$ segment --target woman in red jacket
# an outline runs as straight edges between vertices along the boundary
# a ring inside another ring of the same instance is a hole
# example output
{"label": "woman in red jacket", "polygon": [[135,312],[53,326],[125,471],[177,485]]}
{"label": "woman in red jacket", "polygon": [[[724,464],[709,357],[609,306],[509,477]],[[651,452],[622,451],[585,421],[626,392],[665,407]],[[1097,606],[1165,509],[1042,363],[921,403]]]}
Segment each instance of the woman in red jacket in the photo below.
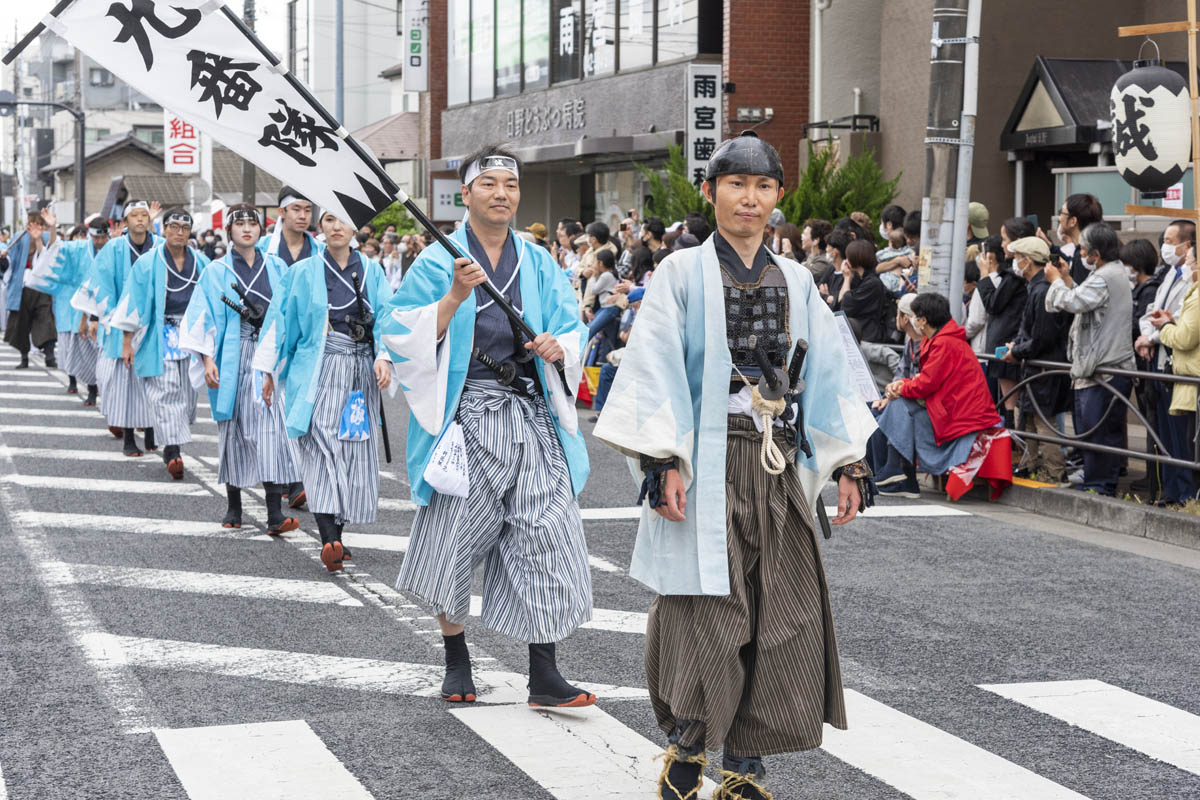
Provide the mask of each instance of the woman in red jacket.
{"label": "woman in red jacket", "polygon": [[910,323],[924,335],[920,357],[921,372],[913,378],[894,381],[886,387],[886,397],[875,404],[882,412],[877,423],[889,442],[889,458],[875,479],[881,492],[895,496],[917,497],[916,465],[930,474],[941,474],[966,461],[978,433],[1001,424],[982,370],[962,328],[952,320],[948,301],[940,295],[924,292],[913,301]]}

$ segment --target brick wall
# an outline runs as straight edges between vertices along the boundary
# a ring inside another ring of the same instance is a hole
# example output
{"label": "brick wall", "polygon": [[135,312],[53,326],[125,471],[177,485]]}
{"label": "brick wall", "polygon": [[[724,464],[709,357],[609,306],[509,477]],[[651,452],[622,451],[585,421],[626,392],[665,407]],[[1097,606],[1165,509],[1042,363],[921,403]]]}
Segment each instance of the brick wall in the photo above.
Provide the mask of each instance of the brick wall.
{"label": "brick wall", "polygon": [[725,80],[735,84],[735,93],[725,97],[726,137],[752,126],[736,122],[736,108],[741,107],[770,107],[774,109],[774,118],[754,129],[762,138],[774,145],[781,155],[788,186],[796,184],[802,128],[808,120],[810,65],[810,0],[724,0],[723,61]]}

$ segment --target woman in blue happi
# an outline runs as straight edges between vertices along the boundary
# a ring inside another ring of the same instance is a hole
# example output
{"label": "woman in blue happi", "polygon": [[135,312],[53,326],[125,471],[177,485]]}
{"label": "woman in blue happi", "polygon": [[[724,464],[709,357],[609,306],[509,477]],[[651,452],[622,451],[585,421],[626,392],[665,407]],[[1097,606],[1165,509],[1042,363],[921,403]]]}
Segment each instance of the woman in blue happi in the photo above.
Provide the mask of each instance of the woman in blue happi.
{"label": "woman in blue happi", "polygon": [[[380,391],[391,386],[391,359],[380,343],[373,316],[392,295],[381,266],[349,248],[355,229],[327,211],[318,221],[326,246],[291,267],[271,304],[253,360],[254,369],[264,372],[262,393],[265,403],[282,401],[287,434],[295,440],[297,460],[311,509],[322,537],[322,561],[329,571],[338,571],[349,554],[340,542],[345,523],[372,523],[376,517],[379,491],[378,450]],[[276,382],[282,387],[282,399],[275,395]]]}
{"label": "woman in blue happi", "polygon": [[[474,702],[477,692],[463,626],[469,616],[474,572],[484,566],[482,624],[528,645],[530,706],[586,706],[596,702],[595,694],[566,682],[556,666],[556,645],[591,618],[592,590],[586,546],[577,499],[590,469],[573,402],[551,363],[562,360],[569,387],[578,385],[585,334],[573,288],[546,250],[520,239],[511,227],[520,201],[520,161],[505,148],[490,145],[463,162],[460,172],[469,219],[451,238],[468,258],[456,259],[440,245],[430,246],[414,261],[381,323],[412,413],[407,440],[407,457],[413,500],[419,505],[397,587],[426,599],[439,621],[447,660],[441,696],[451,702]],[[489,282],[539,335],[531,343],[515,332],[505,312],[479,286]]]}
{"label": "woman in blue happi", "polygon": [[218,425],[219,453],[218,482],[226,485],[228,508],[222,523],[225,528],[241,528],[242,522],[241,490],[262,483],[266,499],[268,533],[275,535],[298,528],[297,519],[283,516],[282,496],[286,487],[300,478],[279,405],[266,406],[261,395],[262,375],[250,366],[265,315],[284,278],[285,265],[276,255],[265,255],[255,247],[264,230],[257,210],[249,204],[237,204],[228,210],[226,232],[231,249],[204,271],[188,305],[180,332],[180,347],[202,358],[212,414]]}
{"label": "woman in blue happi", "polygon": [[109,318],[109,325],[123,333],[122,362],[142,380],[157,436],[163,443],[163,460],[169,474],[178,481],[185,470],[180,448],[191,441],[190,426],[195,421],[200,363],[180,348],[179,328],[195,288],[208,262],[207,257],[187,244],[192,228],[192,217],[177,207],[165,213],[163,223],[165,240],[138,259],[131,269],[116,307]]}
{"label": "woman in blue happi", "polygon": [[104,399],[101,409],[114,436],[124,439],[122,452],[131,457],[144,455],[135,440],[135,429],[145,428],[145,450],[155,450],[153,419],[146,396],[145,384],[122,360],[123,332],[111,325],[111,317],[123,293],[133,263],[163,241],[151,231],[153,217],[158,213],[158,204],[130,198],[124,207],[125,234],[111,239],[97,254],[70,303],[89,318],[88,337],[97,342],[100,352],[97,368],[97,382]]}

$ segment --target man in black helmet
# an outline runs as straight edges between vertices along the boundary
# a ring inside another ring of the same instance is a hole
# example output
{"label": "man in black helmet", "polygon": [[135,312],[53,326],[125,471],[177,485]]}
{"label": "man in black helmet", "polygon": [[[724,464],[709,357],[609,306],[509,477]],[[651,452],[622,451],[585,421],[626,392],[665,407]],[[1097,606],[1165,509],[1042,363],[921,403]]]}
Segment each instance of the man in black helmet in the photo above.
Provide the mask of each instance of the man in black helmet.
{"label": "man in black helmet", "polygon": [[700,246],[672,253],[657,269],[594,434],[638,462],[643,474],[643,509],[630,574],[659,593],[648,616],[645,662],[655,716],[669,740],[658,795],[666,800],[695,798],[710,749],[724,751],[718,800],[764,800],[762,756],[819,747],[824,723],[846,728],[843,692],[830,604],[815,530],[828,530],[819,491],[831,476],[838,484],[838,509],[832,525],[849,523],[874,491],[862,460],[875,421],[855,393],[834,318],[803,266],[769,253],[762,234],[782,194],[783,170],[776,150],[751,133],[724,142],[709,162],[702,190],[715,211],[717,231]]}

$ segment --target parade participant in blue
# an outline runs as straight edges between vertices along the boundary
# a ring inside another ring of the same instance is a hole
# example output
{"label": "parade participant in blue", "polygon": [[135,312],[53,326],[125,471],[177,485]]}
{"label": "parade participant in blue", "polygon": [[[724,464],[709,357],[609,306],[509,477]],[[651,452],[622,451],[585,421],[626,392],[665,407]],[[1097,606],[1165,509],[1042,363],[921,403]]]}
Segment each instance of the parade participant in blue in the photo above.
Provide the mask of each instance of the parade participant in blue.
{"label": "parade participant in blue", "polygon": [[[586,546],[577,500],[590,468],[573,404],[551,363],[562,359],[570,386],[579,384],[585,332],[572,286],[544,248],[530,245],[511,229],[520,199],[520,161],[503,147],[489,146],[464,161],[459,174],[469,219],[451,238],[468,257],[456,260],[440,245],[429,246],[416,260],[380,322],[411,410],[407,447],[408,470],[417,511],[397,588],[418,595],[432,605],[444,637],[446,669],[441,696],[450,702],[477,699],[463,623],[468,620],[473,574],[484,564],[482,623],[489,628],[530,645],[530,706],[583,706],[595,703],[595,695],[567,683],[557,669],[555,645],[591,618],[592,593]],[[540,335],[526,343],[499,306],[480,287],[489,281]]]}
{"label": "parade participant in blue", "polygon": [[596,437],[628,456],[642,483],[643,510],[629,574],[658,593],[649,613],[645,658],[652,707],[668,742],[658,796],[671,800],[695,797],[702,780],[707,748],[725,750],[718,800],[762,800],[771,796],[763,786],[762,755],[813,749],[821,745],[823,724],[846,728],[845,706],[829,596],[815,531],[818,520],[829,535],[820,490],[831,475],[838,485],[836,526],[850,522],[874,489],[862,460],[875,421],[856,393],[833,314],[821,298],[807,269],[764,248],[763,231],[783,192],[784,171],[775,149],[750,132],[725,142],[709,160],[702,189],[715,211],[717,230],[702,246],[675,252],[660,264],[646,293],[621,364],[595,430]]}
{"label": "parade participant in blue", "polygon": [[219,453],[218,482],[226,485],[228,508],[222,523],[225,528],[242,527],[242,490],[262,483],[266,499],[268,534],[276,535],[298,528],[298,520],[282,514],[283,489],[300,478],[279,403],[267,406],[260,395],[263,376],[250,366],[265,316],[287,268],[279,257],[259,252],[256,246],[264,230],[257,209],[246,203],[228,208],[226,231],[230,252],[206,268],[187,308],[180,334],[180,347],[202,357],[212,414],[218,425]]}
{"label": "parade participant in blue", "polygon": [[31,344],[44,352],[46,367],[57,368],[55,353],[56,330],[51,297],[24,284],[26,273],[33,268],[35,260],[54,240],[57,220],[50,208],[30,216],[25,231],[14,238],[7,251],[10,266],[6,300],[8,313],[4,341],[20,352],[19,369],[29,368],[28,356]]}
{"label": "parade participant in blue", "polygon": [[152,222],[159,210],[159,204],[130,198],[124,206],[124,234],[111,238],[95,257],[70,304],[89,317],[88,336],[99,344],[100,356],[97,366],[97,381],[104,400],[101,409],[114,436],[123,439],[123,451],[126,456],[141,457],[144,453],[135,440],[135,429],[145,428],[145,450],[155,450],[153,420],[146,397],[145,385],[122,360],[123,332],[111,326],[110,318],[122,295],[133,263],[163,240],[151,231]]}
{"label": "parade participant in blue", "polygon": [[387,352],[378,341],[379,333],[373,317],[392,295],[382,267],[349,248],[355,229],[329,212],[318,221],[326,246],[289,268],[268,311],[252,367],[264,373],[262,391],[264,402],[275,403],[275,385],[280,383],[287,434],[296,441],[295,456],[322,541],[322,562],[330,572],[340,570],[349,555],[341,541],[344,524],[375,522],[379,491],[378,452],[380,391],[391,386],[392,368]]}
{"label": "parade participant in blue", "polygon": [[[314,210],[312,202],[293,187],[285,185],[280,188],[278,195],[278,217],[270,235],[261,236],[256,247],[263,252],[277,255],[287,267],[310,257],[325,246],[309,232]],[[289,507],[294,508],[305,506],[306,494],[302,483],[297,481],[285,488],[284,497],[289,500]]]}
{"label": "parade participant in blue", "polygon": [[70,376],[69,393],[75,393],[80,382],[86,386],[88,391],[83,405],[95,406],[98,392],[96,373],[98,350],[95,341],[88,337],[88,317],[71,305],[71,299],[82,283],[95,258],[109,239],[109,227],[107,221],[98,217],[87,226],[78,226],[72,232],[71,239],[53,244],[47,250],[48,257],[42,264],[36,265],[26,278],[26,285],[53,297],[54,313],[58,335],[58,357],[64,370]]}
{"label": "parade participant in blue", "polygon": [[167,211],[163,218],[164,241],[139,258],[132,266],[119,300],[109,319],[110,326],[123,332],[122,361],[143,380],[156,434],[163,443],[163,460],[169,474],[176,480],[183,478],[184,468],[180,446],[191,442],[190,425],[195,422],[198,387],[202,373],[200,362],[180,347],[180,325],[193,293],[208,262],[207,257],[187,244],[192,229],[192,217],[181,208]]}

